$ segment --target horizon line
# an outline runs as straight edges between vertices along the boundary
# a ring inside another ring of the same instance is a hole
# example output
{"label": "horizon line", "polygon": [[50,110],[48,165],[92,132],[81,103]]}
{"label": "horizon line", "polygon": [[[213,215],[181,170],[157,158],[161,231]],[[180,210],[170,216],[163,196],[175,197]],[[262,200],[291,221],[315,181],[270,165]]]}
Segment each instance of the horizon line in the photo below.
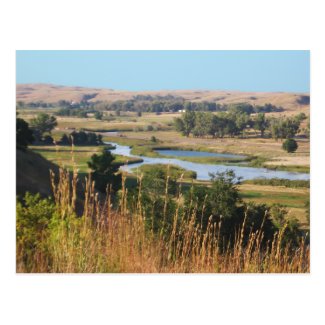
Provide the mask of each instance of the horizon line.
{"label": "horizon line", "polygon": [[191,91],[210,92],[217,91],[232,92],[255,93],[287,93],[296,94],[309,93],[310,95],[310,90],[302,91],[290,91],[281,90],[263,91],[249,90],[227,89],[222,89],[200,88],[188,88],[166,89],[144,89],[140,90],[120,89],[116,89],[107,87],[99,86],[101,87],[95,86],[85,86],[75,85],[60,84],[44,82],[40,82],[18,83],[16,82],[16,86],[21,85],[45,85],[63,87],[73,87],[78,88],[95,89],[115,91],[130,92],[146,92],[179,91]]}

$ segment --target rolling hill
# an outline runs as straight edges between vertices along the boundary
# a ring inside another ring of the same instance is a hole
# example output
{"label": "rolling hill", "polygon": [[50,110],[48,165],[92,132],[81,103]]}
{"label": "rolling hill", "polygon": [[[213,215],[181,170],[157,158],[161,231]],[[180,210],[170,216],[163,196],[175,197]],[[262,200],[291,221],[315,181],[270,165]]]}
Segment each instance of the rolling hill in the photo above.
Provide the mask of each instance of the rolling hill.
{"label": "rolling hill", "polygon": [[170,95],[190,101],[207,101],[225,104],[245,102],[257,105],[262,105],[269,103],[278,106],[282,106],[286,112],[309,112],[309,103],[305,104],[298,103],[301,96],[309,96],[309,93],[264,92],[252,92],[208,90],[172,90],[150,91],[126,91],[109,89],[63,86],[48,84],[18,84],[16,87],[16,95],[17,101],[29,102],[33,102],[41,101],[49,103],[55,103],[61,100],[73,101],[78,102],[85,98],[90,97],[89,101],[105,101],[128,100],[133,98],[138,95],[165,96]]}

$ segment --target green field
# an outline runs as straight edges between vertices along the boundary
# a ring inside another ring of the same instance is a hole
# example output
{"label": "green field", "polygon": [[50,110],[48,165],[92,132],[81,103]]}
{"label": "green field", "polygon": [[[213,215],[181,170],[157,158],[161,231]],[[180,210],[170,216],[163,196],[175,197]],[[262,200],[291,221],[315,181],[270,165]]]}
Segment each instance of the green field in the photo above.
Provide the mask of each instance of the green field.
{"label": "green field", "polygon": [[241,197],[244,201],[270,205],[274,204],[278,204],[282,205],[288,209],[288,217],[292,217],[297,218],[301,225],[305,227],[309,227],[307,222],[306,215],[306,210],[305,205],[307,200],[309,200],[310,194],[309,188],[302,187],[298,188],[290,188],[283,186],[260,185],[252,184],[243,184],[239,186],[239,188]]}
{"label": "green field", "polygon": [[[30,149],[37,153],[41,154],[45,158],[50,161],[58,165],[66,168],[70,170],[77,168],[80,173],[88,173],[90,170],[87,164],[93,154],[97,153],[98,154],[103,150],[104,146],[74,146],[72,151],[72,148],[68,146],[31,146]],[[141,159],[132,158],[119,155],[115,155],[115,163],[119,163],[119,164],[140,162]]]}

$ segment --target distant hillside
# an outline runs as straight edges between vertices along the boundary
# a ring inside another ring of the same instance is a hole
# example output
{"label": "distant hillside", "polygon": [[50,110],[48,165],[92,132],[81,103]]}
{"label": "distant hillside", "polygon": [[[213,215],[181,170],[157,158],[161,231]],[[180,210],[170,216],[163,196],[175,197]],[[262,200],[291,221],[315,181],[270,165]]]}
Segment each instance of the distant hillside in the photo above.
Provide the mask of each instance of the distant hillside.
{"label": "distant hillside", "polygon": [[132,99],[138,95],[165,96],[170,95],[190,101],[207,101],[225,104],[244,102],[259,105],[270,103],[277,106],[282,106],[286,111],[299,112],[309,112],[309,93],[262,92],[219,91],[189,90],[180,90],[144,91],[121,91],[109,89],[73,87],[53,85],[49,84],[18,84],[16,87],[16,92],[17,101],[30,102],[34,102],[41,101],[49,103],[55,103],[61,100],[73,101],[78,102],[84,99],[91,101],[111,101]]}
{"label": "distant hillside", "polygon": [[57,173],[58,171],[58,166],[50,162],[44,158],[40,155],[29,150],[24,151],[18,150],[16,152],[17,165],[16,172],[16,187],[17,195],[24,195],[25,192],[28,191],[32,193],[39,193],[44,196],[48,196],[52,194],[50,179],[50,169]]}

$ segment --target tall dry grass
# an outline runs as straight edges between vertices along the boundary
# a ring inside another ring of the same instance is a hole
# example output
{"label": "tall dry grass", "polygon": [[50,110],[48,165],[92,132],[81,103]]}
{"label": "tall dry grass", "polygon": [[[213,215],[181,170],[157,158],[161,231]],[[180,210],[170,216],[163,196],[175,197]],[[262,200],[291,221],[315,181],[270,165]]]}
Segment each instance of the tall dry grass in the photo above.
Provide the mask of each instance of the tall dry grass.
{"label": "tall dry grass", "polygon": [[262,245],[263,239],[263,227],[255,232],[250,232],[249,237],[244,239],[244,233],[245,221],[237,233],[234,244],[220,247],[220,231],[222,223],[214,223],[210,220],[205,231],[196,221],[195,213],[186,216],[181,207],[183,201],[180,193],[177,199],[177,207],[172,224],[172,229],[167,233],[163,231],[157,233],[148,227],[141,203],[141,177],[138,195],[136,211],[131,214],[127,206],[127,191],[124,177],[118,208],[113,209],[111,204],[112,198],[109,191],[104,201],[99,199],[90,177],[86,180],[83,213],[81,217],[77,217],[76,213],[77,187],[77,172],[71,178],[67,171],[61,168],[57,183],[52,173],[52,181],[54,197],[57,210],[57,218],[48,238],[45,252],[36,249],[28,263],[22,258],[25,248],[17,246],[17,272],[97,273],[125,272],[130,273],[247,273],[296,273],[309,272],[309,248],[302,238],[300,247],[294,248],[288,244],[284,245],[282,240],[285,229],[280,230],[267,245]]}

